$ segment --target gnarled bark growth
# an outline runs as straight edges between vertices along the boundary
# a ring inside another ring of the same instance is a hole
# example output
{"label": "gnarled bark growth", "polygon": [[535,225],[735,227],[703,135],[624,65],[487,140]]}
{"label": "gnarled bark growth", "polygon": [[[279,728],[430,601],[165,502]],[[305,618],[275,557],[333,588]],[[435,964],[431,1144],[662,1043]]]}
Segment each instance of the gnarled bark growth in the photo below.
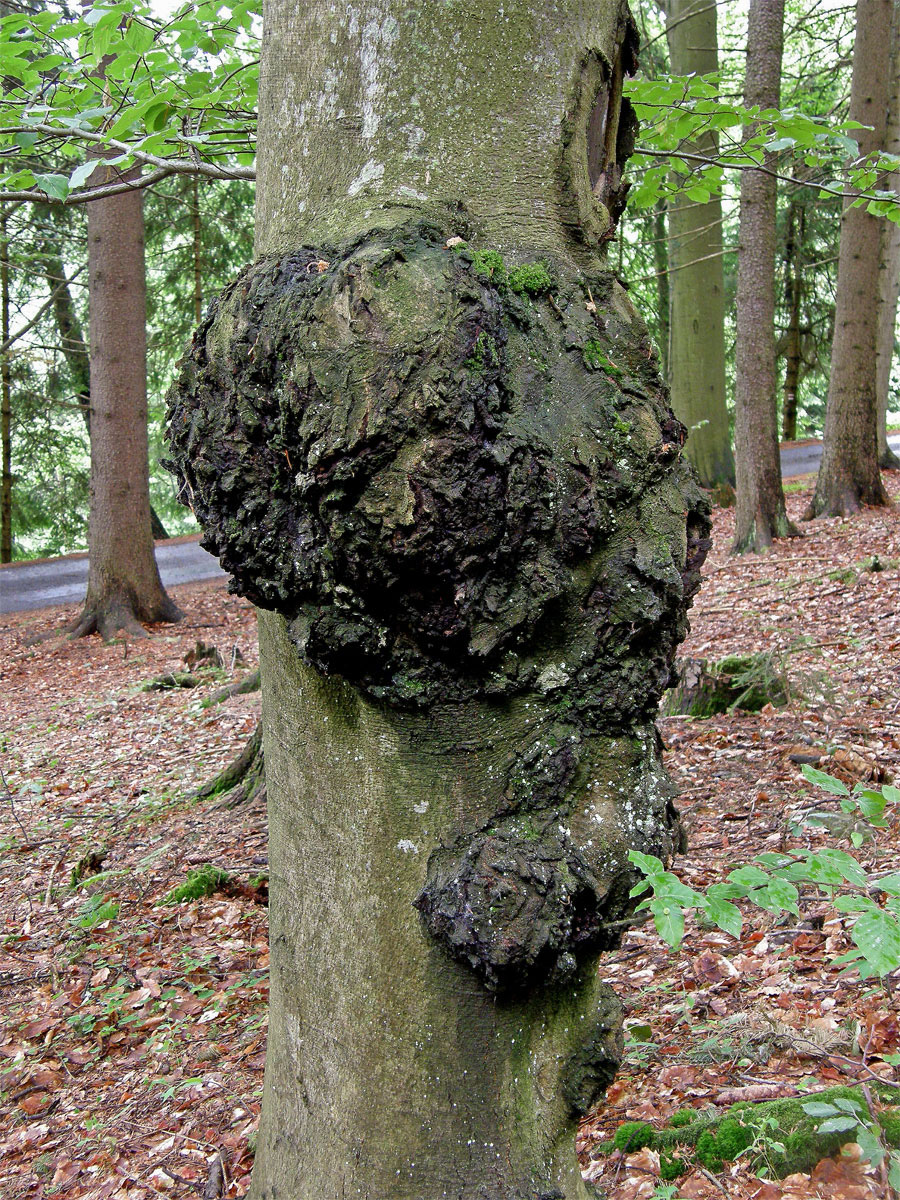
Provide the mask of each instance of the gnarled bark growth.
{"label": "gnarled bark growth", "polygon": [[[708,544],[707,504],[680,452],[685,431],[670,412],[645,327],[603,260],[631,125],[620,109],[616,77],[633,59],[632,30],[619,3],[487,4],[456,9],[451,30],[444,5],[363,5],[350,26],[328,3],[269,7],[261,103],[259,258],[211,305],[168,400],[173,469],[235,588],[258,604],[270,831],[272,999],[264,1110],[252,1194],[337,1200],[342,1195],[573,1200],[587,1196],[574,1157],[574,1123],[611,1080],[621,1055],[621,1009],[595,968],[631,908],[631,848],[671,857],[682,837],[653,722]],[[467,84],[471,55],[479,59],[479,90]],[[394,113],[416,124],[399,138]]]}

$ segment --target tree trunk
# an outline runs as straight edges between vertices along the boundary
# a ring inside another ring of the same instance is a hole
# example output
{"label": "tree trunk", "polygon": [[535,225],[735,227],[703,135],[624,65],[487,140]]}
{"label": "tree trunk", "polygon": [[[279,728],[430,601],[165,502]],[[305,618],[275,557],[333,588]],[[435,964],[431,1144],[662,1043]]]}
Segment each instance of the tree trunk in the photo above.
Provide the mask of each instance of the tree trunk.
{"label": "tree trunk", "polygon": [[[687,454],[705,487],[735,484],[735,471],[726,399],[724,318],[725,306],[721,201],[717,196],[702,204],[680,195],[670,199],[668,217],[671,309],[669,359],[669,380],[672,406],[679,419],[688,427]],[[672,73],[681,75],[717,72],[717,6],[705,0],[671,0],[667,7],[667,35]],[[718,150],[717,136],[713,133],[682,147],[686,152],[712,156]]]}
{"label": "tree trunk", "polygon": [[667,249],[667,203],[661,198],[655,205],[653,226],[654,234],[654,263],[656,274],[659,339],[658,340],[662,374],[664,379],[669,379],[669,354],[671,301]]}
{"label": "tree trunk", "polygon": [[200,203],[199,182],[196,176],[192,176],[189,181],[190,187],[190,206],[192,225],[192,254],[194,287],[193,292],[194,311],[195,323],[199,325],[202,317],[203,295],[203,278],[202,233]]}
{"label": "tree trunk", "polygon": [[[774,319],[775,305],[776,180],[764,170],[741,172],[738,265],[735,416],[736,476],[735,553],[766,550],[776,537],[796,535],[796,530],[786,515],[782,483],[777,422]],[[763,109],[779,108],[783,41],[784,0],[750,0],[745,85],[745,106]]]}
{"label": "tree trunk", "polygon": [[797,432],[798,393],[801,379],[802,353],[800,324],[802,291],[802,259],[805,234],[805,207],[796,197],[792,197],[788,209],[788,227],[784,257],[785,303],[788,313],[788,323],[785,352],[785,373],[782,412],[782,436],[785,441],[796,440]]}
{"label": "tree trunk", "polygon": [[[882,468],[900,468],[900,459],[888,445],[886,422],[889,400],[890,377],[894,354],[898,297],[900,293],[900,223],[884,220],[881,232],[881,255],[880,264],[876,375],[878,462]],[[891,90],[885,145],[886,152],[900,156],[900,0],[894,0],[891,66]],[[891,175],[889,185],[900,198],[900,170]]]}
{"label": "tree trunk", "polygon": [[[12,562],[12,451],[11,428],[11,375],[8,348],[0,356],[0,461],[2,472],[0,476],[0,563]],[[8,219],[5,209],[0,216],[0,337],[5,346],[10,336],[9,254]]]}
{"label": "tree trunk", "polygon": [[266,781],[269,791],[272,999],[263,1114],[251,1195],[326,1200],[365,1195],[394,1200],[587,1198],[574,1153],[575,1122],[612,1079],[621,1053],[620,1009],[595,967],[631,909],[629,848],[670,856],[681,840],[653,720],[708,543],[706,505],[679,453],[684,431],[668,410],[647,332],[602,257],[624,194],[620,171],[634,131],[620,86],[634,59],[633,29],[619,0],[445,4],[365,0],[348,14],[325,1],[270,0],[265,9],[260,94],[257,261],[211,305],[169,398],[168,435],[183,489],[236,588],[259,604]]}
{"label": "tree trunk", "polygon": [[137,636],[145,634],[139,622],[176,621],[182,615],[163,589],[154,556],[150,514],[147,430],[145,284],[142,193],[136,190],[88,204],[88,252],[90,315],[91,489],[89,532],[89,580],[84,608],[73,629],[73,637],[97,631],[106,640],[122,629]]}
{"label": "tree trunk", "polygon": [[[54,298],[53,307],[62,352],[66,362],[75,392],[75,397],[90,437],[91,427],[90,358],[70,288],[66,283],[65,267],[59,246],[50,239],[42,256],[47,283]],[[164,540],[170,537],[155,509],[150,505],[151,533],[154,540]]]}
{"label": "tree trunk", "polygon": [[[882,220],[846,200],[842,216],[836,296],[835,326],[827,402],[823,453],[815,493],[806,517],[849,515],[864,505],[886,505],[888,501],[878,466],[876,376],[878,286]],[[893,0],[857,0],[856,25],[849,117],[863,126],[857,132],[862,156],[883,149],[890,92],[891,31]]]}

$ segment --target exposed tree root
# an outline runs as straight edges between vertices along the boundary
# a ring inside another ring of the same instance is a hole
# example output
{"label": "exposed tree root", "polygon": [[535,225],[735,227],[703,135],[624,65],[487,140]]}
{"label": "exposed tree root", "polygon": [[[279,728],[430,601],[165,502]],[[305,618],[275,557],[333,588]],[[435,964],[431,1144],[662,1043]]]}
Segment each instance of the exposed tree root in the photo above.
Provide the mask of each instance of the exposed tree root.
{"label": "exposed tree root", "polygon": [[214,807],[226,809],[234,808],[248,800],[259,799],[265,801],[266,789],[261,721],[256,726],[240,755],[197,791],[196,798],[203,799],[214,796],[219,797]]}
{"label": "exposed tree root", "polygon": [[130,589],[121,589],[101,597],[87,596],[84,609],[68,631],[73,639],[99,632],[103,641],[111,641],[120,631],[131,637],[144,637],[148,636],[141,622],[179,622],[183,615],[175,603],[163,592],[150,604],[142,604]]}
{"label": "exposed tree root", "polygon": [[215,692],[208,699],[207,703],[211,705],[220,703],[236,695],[250,694],[260,689],[260,671],[257,669]]}

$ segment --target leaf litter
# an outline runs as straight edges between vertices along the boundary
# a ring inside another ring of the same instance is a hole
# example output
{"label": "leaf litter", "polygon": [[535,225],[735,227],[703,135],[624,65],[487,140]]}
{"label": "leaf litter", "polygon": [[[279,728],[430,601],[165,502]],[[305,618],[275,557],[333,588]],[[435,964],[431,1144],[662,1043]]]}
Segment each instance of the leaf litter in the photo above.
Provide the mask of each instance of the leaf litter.
{"label": "leaf litter", "polygon": [[[103,645],[96,637],[70,642],[59,632],[75,608],[9,615],[0,634],[0,751],[4,777],[0,794],[0,1192],[6,1200],[128,1200],[201,1194],[211,1180],[222,1197],[246,1195],[260,1105],[265,1048],[268,950],[263,880],[267,864],[265,811],[251,802],[229,811],[191,799],[198,788],[239,754],[259,718],[258,693],[202,705],[258,663],[254,611],[215,581],[172,589],[187,616],[180,625],[153,627],[150,639]],[[716,509],[713,545],[684,653],[699,659],[763,651],[785,667],[792,688],[788,706],[700,719],[665,717],[660,722],[691,845],[675,869],[692,887],[705,887],[757,853],[826,844],[824,829],[799,824],[801,815],[824,800],[799,774],[804,761],[847,781],[890,779],[900,768],[900,531],[895,510],[865,510],[848,521],[819,519],[763,557],[730,557],[733,513]],[[829,963],[850,945],[843,918],[820,902],[787,922],[748,909],[739,941],[688,918],[684,946],[676,955],[648,925],[634,929],[600,967],[624,1001],[628,1034],[626,1062],[604,1101],[580,1128],[577,1144],[583,1172],[609,1200],[649,1198],[659,1186],[659,1158],[652,1150],[595,1157],[592,1151],[625,1120],[664,1121],[678,1110],[776,1098],[838,1083],[898,1076],[889,1058],[900,1050],[895,980],[865,985]],[[737,1200],[873,1200],[884,1196],[883,1181],[852,1145],[808,1174],[765,1182],[740,1160],[717,1176],[696,1169],[680,1180],[673,1195],[700,1200],[726,1195]],[[215,647],[224,666],[194,687],[144,691],[148,682],[183,671],[198,641]],[[161,902],[195,870],[208,867],[228,875],[231,887],[179,905]],[[858,851],[869,869],[900,868],[900,832],[895,821]],[[809,489],[787,499],[795,519],[806,505]],[[900,477],[888,473],[889,488],[897,499]]]}

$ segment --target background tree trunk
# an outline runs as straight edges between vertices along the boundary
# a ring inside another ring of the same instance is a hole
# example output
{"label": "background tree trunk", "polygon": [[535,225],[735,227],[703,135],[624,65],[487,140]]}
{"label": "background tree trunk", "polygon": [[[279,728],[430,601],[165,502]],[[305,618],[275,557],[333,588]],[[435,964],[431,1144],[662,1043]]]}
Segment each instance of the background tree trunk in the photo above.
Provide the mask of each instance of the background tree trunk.
{"label": "background tree trunk", "polygon": [[145,634],[139,622],[176,621],[182,615],[162,587],[154,555],[150,513],[147,430],[145,281],[142,194],[136,190],[88,204],[88,250],[90,317],[91,495],[89,526],[89,579],[84,608],[73,629],[74,637],[97,631],[107,640],[120,629],[136,635]]}
{"label": "background tree trunk", "polygon": [[659,199],[655,205],[653,225],[654,237],[654,264],[656,275],[659,339],[659,348],[662,376],[669,380],[669,357],[671,301],[668,262],[667,205],[664,199]]}
{"label": "background tree trunk", "polygon": [[[761,171],[742,171],[740,189],[740,227],[738,260],[735,412],[736,500],[734,551],[759,551],[771,545],[775,537],[797,534],[786,514],[782,486],[777,420],[774,322],[775,300],[776,182],[774,176]],[[784,0],[750,0],[745,85],[745,106],[763,109],[779,108],[783,42]]]}
{"label": "background tree trunk", "polygon": [[[65,267],[60,245],[49,239],[43,257],[45,276],[53,298],[53,308],[62,352],[70,374],[77,404],[84,420],[89,438],[91,429],[90,356],[70,288],[66,283]],[[150,508],[151,534],[154,540],[168,539],[169,535],[152,504]]]}
{"label": "background tree trunk", "polygon": [[788,315],[785,350],[785,372],[782,411],[782,436],[785,441],[796,441],[797,433],[798,393],[801,380],[802,350],[800,323],[803,288],[802,273],[802,263],[805,223],[805,205],[794,195],[789,202],[787,217],[787,232],[784,256],[784,285],[785,305]]}
{"label": "background tree trunk", "polygon": [[[11,377],[8,347],[0,355],[0,563],[12,562],[13,539],[12,534],[12,498]],[[0,338],[5,345],[10,338],[9,248],[7,215],[5,209],[0,216]]]}
{"label": "background tree trunk", "polygon": [[[898,296],[900,296],[900,223],[884,220],[881,233],[881,258],[880,265],[876,377],[878,461],[882,468],[899,468],[900,460],[887,443],[886,417],[888,409],[890,380],[895,346]],[[885,146],[888,153],[900,156],[900,0],[894,0],[891,66],[891,90]],[[900,198],[900,171],[895,171],[890,178],[890,185]]]}
{"label": "background tree trunk", "polygon": [[[673,411],[689,430],[686,452],[705,487],[735,484],[735,474],[726,393],[724,324],[725,304],[721,199],[717,196],[702,204],[681,195],[671,198],[668,211],[671,312],[668,367]],[[667,7],[667,36],[673,74],[706,74],[718,71],[716,5],[706,0],[669,0]],[[717,153],[717,137],[712,133],[682,149],[705,156]]]}
{"label": "background tree trunk", "polygon": [[[882,221],[846,201],[842,214],[834,331],[822,458],[814,496],[806,516],[851,514],[864,504],[885,505],[888,501],[878,466],[877,435],[876,366],[879,267]],[[857,0],[855,40],[849,117],[864,126],[857,131],[861,155],[883,149],[890,92],[891,33],[893,0]]]}
{"label": "background tree trunk", "polygon": [[620,1009],[595,967],[631,909],[632,847],[669,857],[681,840],[653,720],[707,545],[706,504],[679,452],[684,432],[667,407],[647,331],[601,256],[623,198],[620,171],[634,133],[621,81],[634,62],[634,30],[619,0],[415,5],[366,0],[347,13],[326,1],[269,0],[263,13],[256,261],[209,309],[169,399],[168,430],[175,465],[211,548],[259,607],[265,767],[269,800],[272,984],[264,1105],[251,1195],[338,1200],[339,1196],[587,1199],[573,1150],[576,1120],[609,1083],[621,1053]]}

